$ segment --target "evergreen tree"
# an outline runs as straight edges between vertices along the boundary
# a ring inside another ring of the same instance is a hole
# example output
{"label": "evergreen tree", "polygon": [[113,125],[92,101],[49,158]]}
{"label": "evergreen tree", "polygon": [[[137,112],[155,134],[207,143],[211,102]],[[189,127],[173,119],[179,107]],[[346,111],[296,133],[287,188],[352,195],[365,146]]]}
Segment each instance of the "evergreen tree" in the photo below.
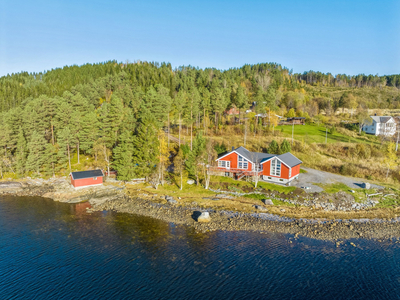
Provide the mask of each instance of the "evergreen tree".
{"label": "evergreen tree", "polygon": [[247,98],[245,94],[245,89],[240,85],[239,85],[235,94],[234,99],[234,103],[239,110],[239,121],[240,119],[240,113],[243,108],[245,108],[248,103],[247,102]]}
{"label": "evergreen tree", "polygon": [[43,171],[44,175],[49,177],[51,176],[55,177],[55,172],[57,160],[57,156],[58,150],[56,145],[52,145],[51,143],[48,143],[45,150],[44,157]]}
{"label": "evergreen tree", "polygon": [[183,188],[183,173],[185,169],[185,156],[182,147],[179,147],[178,151],[173,161],[174,165],[174,172],[179,178],[179,185],[181,191]]}
{"label": "evergreen tree", "polygon": [[182,119],[182,115],[184,111],[186,105],[187,99],[187,95],[185,91],[184,90],[180,90],[174,100],[174,106],[176,111],[177,111],[178,116],[179,132],[178,144],[179,148],[181,144],[181,131]]}
{"label": "evergreen tree", "polygon": [[88,113],[82,117],[81,124],[81,129],[78,134],[78,135],[80,142],[80,148],[87,153],[91,154],[92,152],[94,142],[98,139],[99,134],[98,125],[99,127],[96,113],[94,111]]}
{"label": "evergreen tree", "polygon": [[133,139],[133,143],[134,147],[133,150],[134,162],[138,165],[135,169],[136,175],[139,177],[147,177],[156,171],[156,166],[159,160],[159,151],[157,135],[158,132],[156,122],[154,118],[148,110],[144,107],[142,107],[141,116],[137,130],[135,135]]}
{"label": "evergreen tree", "polygon": [[160,127],[166,122],[169,111],[170,113],[172,101],[169,95],[169,90],[163,86],[159,84],[154,87],[149,89],[146,94],[145,98],[145,102],[148,109],[153,115],[158,122],[158,126]]}
{"label": "evergreen tree", "polygon": [[73,136],[69,127],[66,127],[59,132],[58,137],[58,143],[60,147],[60,149],[58,153],[59,160],[61,164],[62,165],[67,163],[68,161],[68,169],[70,173],[72,171],[71,166],[71,147],[75,142]]}
{"label": "evergreen tree", "polygon": [[195,121],[197,115],[199,111],[200,94],[199,93],[197,89],[193,87],[189,92],[189,95],[188,104],[186,108],[186,114],[189,125],[190,123],[191,133],[191,142],[190,146],[192,150],[193,147],[193,125]]}
{"label": "evergreen tree", "polygon": [[117,147],[113,151],[114,154],[113,159],[113,166],[117,173],[118,179],[121,180],[128,181],[135,178],[135,168],[136,164],[133,159],[133,138],[131,133],[125,130],[121,135],[119,139],[119,143]]}
{"label": "evergreen tree", "polygon": [[196,136],[193,142],[193,148],[189,153],[187,157],[187,159],[185,163],[186,169],[188,172],[190,178],[196,179],[197,185],[199,184],[199,177],[201,173],[200,165],[204,159],[205,152],[206,148],[206,139],[202,136],[201,132],[196,135]]}
{"label": "evergreen tree", "polygon": [[23,175],[25,172],[25,167],[27,155],[27,143],[23,133],[22,127],[20,126],[17,143],[16,156],[16,170],[18,174]]}
{"label": "evergreen tree", "polygon": [[270,144],[268,149],[268,153],[273,154],[279,154],[280,152],[279,144],[274,140],[272,140]]}
{"label": "evergreen tree", "polygon": [[111,142],[110,140],[111,145],[110,147],[114,146],[118,140],[120,128],[124,118],[124,110],[123,103],[121,99],[116,97],[111,97],[111,99],[109,107],[109,112],[107,116],[107,123],[110,124],[111,129],[110,136]]}
{"label": "evergreen tree", "polygon": [[279,153],[282,154],[289,152],[291,152],[291,146],[289,142],[285,139],[284,139],[280,146]]}
{"label": "evergreen tree", "polygon": [[45,156],[44,155],[46,147],[46,141],[43,136],[43,135],[35,131],[34,131],[31,138],[30,142],[28,144],[29,154],[27,158],[26,166],[26,170],[36,172],[40,175],[40,168],[42,167],[44,160]]}

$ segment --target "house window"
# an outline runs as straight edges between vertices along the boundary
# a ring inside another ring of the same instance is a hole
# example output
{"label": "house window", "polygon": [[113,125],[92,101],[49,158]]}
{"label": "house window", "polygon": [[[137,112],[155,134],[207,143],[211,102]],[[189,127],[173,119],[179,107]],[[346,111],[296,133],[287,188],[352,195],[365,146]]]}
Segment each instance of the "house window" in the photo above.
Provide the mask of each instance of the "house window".
{"label": "house window", "polygon": [[97,180],[97,177],[94,177],[94,180]]}
{"label": "house window", "polygon": [[271,175],[276,176],[280,176],[281,174],[281,162],[277,159],[273,159],[271,162]]}
{"label": "house window", "polygon": [[230,168],[230,161],[218,161],[218,167],[225,168]]}
{"label": "house window", "polygon": [[248,163],[243,157],[239,155],[238,160],[238,168],[241,169],[248,169]]}

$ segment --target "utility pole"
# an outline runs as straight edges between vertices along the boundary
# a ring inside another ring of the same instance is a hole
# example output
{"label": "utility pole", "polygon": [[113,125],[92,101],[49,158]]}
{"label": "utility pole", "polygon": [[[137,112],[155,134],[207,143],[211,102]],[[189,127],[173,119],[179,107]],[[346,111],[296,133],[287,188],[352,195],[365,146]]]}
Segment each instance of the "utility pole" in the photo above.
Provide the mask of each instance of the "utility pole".
{"label": "utility pole", "polygon": [[399,139],[400,130],[398,130],[398,135],[396,143],[396,150],[395,148],[396,152],[398,151],[398,147]]}
{"label": "utility pole", "polygon": [[291,143],[293,147],[293,143],[294,129],[294,119],[292,122],[292,143]]}
{"label": "utility pole", "polygon": [[244,146],[246,146],[246,142],[247,128],[247,123],[245,119],[244,127],[245,126],[244,141]]}
{"label": "utility pole", "polygon": [[327,144],[327,126],[326,129],[326,135],[325,144]]}

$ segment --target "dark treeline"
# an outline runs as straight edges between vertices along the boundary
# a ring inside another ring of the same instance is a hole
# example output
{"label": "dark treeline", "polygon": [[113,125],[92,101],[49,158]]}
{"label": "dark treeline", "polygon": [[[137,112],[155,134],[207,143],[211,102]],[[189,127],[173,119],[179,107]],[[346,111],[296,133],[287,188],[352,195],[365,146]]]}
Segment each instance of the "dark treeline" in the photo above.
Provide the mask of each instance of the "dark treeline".
{"label": "dark treeline", "polygon": [[362,104],[372,107],[397,107],[400,103],[399,93],[389,99],[380,99],[378,104],[373,98],[367,101],[346,91],[338,95],[330,95],[323,91],[316,92],[312,87],[321,85],[388,88],[397,90],[399,76],[339,76],[310,72],[303,74],[293,74],[287,69],[278,64],[272,63],[249,65],[224,71],[213,69],[200,69],[189,66],[172,69],[171,64],[140,62],[123,64],[112,61],[98,64],[66,67],[36,74],[20,73],[0,78],[0,177],[6,172],[22,176],[28,174],[44,174],[51,176],[58,172],[68,172],[72,169],[70,160],[75,156],[79,165],[81,155],[94,160],[93,166],[108,168],[117,168],[126,180],[137,176],[149,176],[161,160],[160,156],[169,157],[164,148],[165,129],[171,124],[179,127],[179,137],[183,123],[192,137],[189,150],[184,154],[195,161],[194,153],[201,143],[203,151],[206,143],[198,134],[201,130],[205,136],[208,130],[219,127],[222,123],[224,112],[234,106],[243,112],[252,105],[256,113],[264,113],[271,110],[280,111],[283,115],[288,109],[291,114],[314,116],[322,111],[333,112],[340,108],[355,108]]}

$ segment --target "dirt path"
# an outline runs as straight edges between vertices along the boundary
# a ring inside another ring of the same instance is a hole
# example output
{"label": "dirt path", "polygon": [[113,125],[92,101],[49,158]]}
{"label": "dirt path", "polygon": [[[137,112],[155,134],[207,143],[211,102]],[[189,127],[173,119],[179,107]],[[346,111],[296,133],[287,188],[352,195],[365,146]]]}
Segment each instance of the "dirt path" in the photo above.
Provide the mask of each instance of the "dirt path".
{"label": "dirt path", "polygon": [[[301,168],[308,172],[299,174],[299,180],[292,181],[291,185],[301,188],[304,187],[309,187],[311,188],[304,191],[309,192],[321,192],[324,190],[319,186],[312,184],[315,183],[328,184],[337,183],[341,183],[345,184],[349,187],[355,189],[360,188],[362,183],[368,181],[358,178],[348,177],[327,172],[304,167]],[[372,188],[384,188],[374,184],[370,184]]]}

